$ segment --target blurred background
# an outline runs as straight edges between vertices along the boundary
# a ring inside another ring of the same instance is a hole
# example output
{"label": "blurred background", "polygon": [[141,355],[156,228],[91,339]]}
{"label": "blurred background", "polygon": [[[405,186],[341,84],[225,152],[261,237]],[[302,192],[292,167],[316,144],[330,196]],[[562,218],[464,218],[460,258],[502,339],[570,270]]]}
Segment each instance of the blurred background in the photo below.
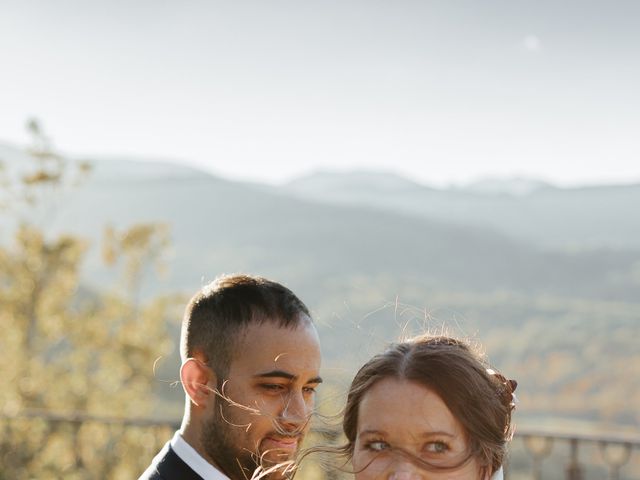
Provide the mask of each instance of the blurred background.
{"label": "blurred background", "polygon": [[[0,331],[0,478],[135,479],[168,437],[183,413],[177,342],[183,307],[193,293],[221,273],[246,272],[270,277],[291,287],[313,311],[323,343],[325,384],[318,403],[322,414],[337,414],[354,370],[390,341],[426,330],[463,335],[483,345],[492,364],[518,382],[517,428],[508,470],[508,478],[640,478],[640,125],[640,39],[638,2],[374,1],[139,1],[134,2],[6,0],[0,2]],[[327,475],[309,466],[298,478],[312,479]]]}

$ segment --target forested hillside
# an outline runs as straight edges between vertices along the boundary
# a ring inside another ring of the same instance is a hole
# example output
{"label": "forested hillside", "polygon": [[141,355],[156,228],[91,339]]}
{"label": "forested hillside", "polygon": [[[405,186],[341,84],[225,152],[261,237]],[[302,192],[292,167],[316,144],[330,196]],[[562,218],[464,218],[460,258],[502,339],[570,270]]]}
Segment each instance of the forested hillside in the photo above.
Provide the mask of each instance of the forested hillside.
{"label": "forested hillside", "polygon": [[[50,233],[71,232],[94,242],[83,275],[84,289],[98,289],[111,275],[100,267],[99,241],[107,224],[117,229],[138,222],[155,222],[168,225],[172,245],[164,277],[147,271],[142,296],[173,292],[189,294],[220,273],[242,271],[271,276],[287,284],[308,303],[320,325],[328,377],[343,382],[366,357],[405,332],[444,328],[473,337],[485,344],[491,360],[519,381],[522,418],[559,418],[638,425],[640,397],[640,249],[634,247],[639,221],[628,206],[622,212],[619,205],[635,195],[635,187],[610,187],[567,191],[544,185],[526,195],[438,191],[392,177],[373,194],[368,180],[361,190],[345,187],[340,195],[295,191],[229,181],[203,172],[167,164],[106,159],[92,162],[94,169],[86,184],[60,193],[49,215],[39,220]],[[159,378],[175,380],[175,353],[161,361]],[[7,147],[0,152],[11,169],[19,169],[20,153]],[[159,397],[180,403],[180,393],[158,382]],[[177,339],[178,317],[168,323],[173,337]],[[537,231],[538,238],[530,237],[526,231]]]}

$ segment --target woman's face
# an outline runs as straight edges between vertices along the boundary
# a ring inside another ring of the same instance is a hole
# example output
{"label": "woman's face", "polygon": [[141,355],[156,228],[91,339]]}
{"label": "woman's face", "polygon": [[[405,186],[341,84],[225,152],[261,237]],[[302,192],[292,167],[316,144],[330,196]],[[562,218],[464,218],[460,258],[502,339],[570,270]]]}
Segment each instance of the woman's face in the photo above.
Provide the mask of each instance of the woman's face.
{"label": "woman's face", "polygon": [[407,380],[388,378],[378,382],[363,396],[359,408],[357,432],[353,455],[353,464],[356,480],[424,480],[433,479],[466,480],[480,480],[482,472],[476,456],[470,457],[466,435],[461,425],[437,394],[420,384]]}

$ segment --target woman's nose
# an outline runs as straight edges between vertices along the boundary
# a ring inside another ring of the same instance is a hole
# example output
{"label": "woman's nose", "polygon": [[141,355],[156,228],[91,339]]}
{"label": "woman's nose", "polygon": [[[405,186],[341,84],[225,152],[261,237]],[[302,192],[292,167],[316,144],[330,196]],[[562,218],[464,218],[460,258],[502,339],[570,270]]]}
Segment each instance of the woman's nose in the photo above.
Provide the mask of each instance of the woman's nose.
{"label": "woman's nose", "polygon": [[389,475],[387,480],[423,480],[423,476],[419,472],[405,471],[401,471],[397,472],[393,472]]}
{"label": "woman's nose", "polygon": [[426,477],[423,475],[423,471],[414,465],[410,462],[404,461],[400,461],[394,463],[391,467],[388,475],[386,480],[425,480]]}

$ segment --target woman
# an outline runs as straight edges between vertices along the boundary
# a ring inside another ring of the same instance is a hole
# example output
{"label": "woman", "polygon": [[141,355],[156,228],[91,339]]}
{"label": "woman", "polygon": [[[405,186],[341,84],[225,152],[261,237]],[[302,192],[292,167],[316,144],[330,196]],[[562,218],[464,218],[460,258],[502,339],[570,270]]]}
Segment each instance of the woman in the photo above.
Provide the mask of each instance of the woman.
{"label": "woman", "polygon": [[424,336],[393,345],[384,352],[372,358],[357,373],[350,388],[343,423],[343,428],[348,442],[342,449],[351,459],[356,480],[412,480],[439,479],[478,480],[501,479],[506,446],[511,436],[511,413],[514,407],[514,391],[517,383],[487,368],[480,357],[465,343],[457,339],[443,336]]}

